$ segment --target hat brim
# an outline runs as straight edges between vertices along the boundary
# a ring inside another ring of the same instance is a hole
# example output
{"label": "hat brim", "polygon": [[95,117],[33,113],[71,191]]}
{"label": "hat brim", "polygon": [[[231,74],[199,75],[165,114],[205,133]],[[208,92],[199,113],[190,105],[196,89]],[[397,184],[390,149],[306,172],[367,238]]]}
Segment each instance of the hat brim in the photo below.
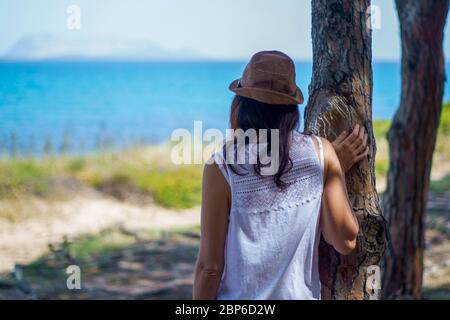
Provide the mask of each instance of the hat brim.
{"label": "hat brim", "polygon": [[229,89],[236,94],[236,95],[253,99],[263,103],[272,104],[280,104],[295,105],[302,104],[304,101],[303,93],[299,87],[296,87],[296,91],[294,96],[293,96],[276,91],[266,89],[251,87],[239,87],[239,83],[240,79],[236,79],[230,84]]}

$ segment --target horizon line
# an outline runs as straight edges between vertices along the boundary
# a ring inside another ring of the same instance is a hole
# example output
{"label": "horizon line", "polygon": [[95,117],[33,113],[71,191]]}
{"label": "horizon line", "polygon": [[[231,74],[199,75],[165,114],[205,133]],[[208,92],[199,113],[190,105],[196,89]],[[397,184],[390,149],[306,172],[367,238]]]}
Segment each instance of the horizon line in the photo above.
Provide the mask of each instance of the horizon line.
{"label": "horizon line", "polygon": [[[249,60],[246,58],[210,58],[206,57],[192,58],[159,59],[145,58],[140,59],[138,58],[82,58],[54,58],[32,59],[8,58],[0,57],[0,63],[20,63],[59,62],[73,63],[92,62],[119,63],[130,62],[142,63],[145,62],[162,62],[160,63],[169,62],[217,62],[244,63]],[[383,58],[379,59],[372,59],[372,63],[400,63],[402,59],[390,59]],[[297,63],[313,63],[313,59],[307,58],[293,58],[292,60]],[[449,60],[446,64],[450,62]]]}

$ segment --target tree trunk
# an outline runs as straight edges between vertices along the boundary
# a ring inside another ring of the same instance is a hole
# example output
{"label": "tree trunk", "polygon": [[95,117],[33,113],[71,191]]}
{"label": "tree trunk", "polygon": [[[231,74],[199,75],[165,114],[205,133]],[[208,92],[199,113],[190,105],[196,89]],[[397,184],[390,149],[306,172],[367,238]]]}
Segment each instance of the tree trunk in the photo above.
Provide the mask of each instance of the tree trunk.
{"label": "tree trunk", "polygon": [[390,147],[390,161],[387,190],[383,199],[383,207],[388,223],[391,238],[383,264],[383,298],[420,298],[422,289],[424,238],[424,221],[432,159],[441,110],[445,76],[443,47],[443,33],[449,5],[449,0],[424,1],[420,0],[396,0],[396,4],[400,23],[402,46],[402,81],[401,102],[388,135]]}
{"label": "tree trunk", "polygon": [[305,113],[305,130],[333,141],[344,129],[349,131],[357,124],[363,125],[368,132],[370,152],[368,158],[350,170],[346,176],[346,182],[352,207],[357,216],[360,226],[357,248],[348,256],[342,256],[322,240],[319,249],[319,260],[323,299],[377,299],[379,295],[379,270],[378,265],[384,252],[386,230],[380,207],[375,185],[374,163],[376,151],[376,145],[372,129],[372,73],[371,60],[372,56],[371,45],[372,38],[368,10],[371,0],[312,0],[313,77],[309,90],[310,96]]}

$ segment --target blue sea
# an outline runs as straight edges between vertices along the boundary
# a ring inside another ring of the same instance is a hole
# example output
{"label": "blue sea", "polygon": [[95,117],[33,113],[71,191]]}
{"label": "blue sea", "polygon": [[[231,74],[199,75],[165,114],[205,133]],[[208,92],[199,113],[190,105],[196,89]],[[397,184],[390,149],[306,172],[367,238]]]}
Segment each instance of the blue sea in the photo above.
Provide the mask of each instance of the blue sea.
{"label": "blue sea", "polygon": [[[119,148],[138,143],[156,143],[169,139],[172,131],[177,128],[193,129],[194,120],[203,120],[203,128],[217,128],[223,130],[227,128],[229,107],[233,96],[228,90],[229,83],[240,76],[246,62],[16,62],[12,63],[0,63],[0,154],[31,154],[40,155],[44,150],[53,152],[66,151],[77,153],[89,152],[102,147]],[[374,84],[373,115],[374,119],[391,119],[399,105],[400,93],[400,63],[386,63],[374,63]],[[308,87],[311,77],[312,63],[300,61],[297,65],[297,80],[307,99]],[[446,83],[445,99],[450,99],[450,87]]]}

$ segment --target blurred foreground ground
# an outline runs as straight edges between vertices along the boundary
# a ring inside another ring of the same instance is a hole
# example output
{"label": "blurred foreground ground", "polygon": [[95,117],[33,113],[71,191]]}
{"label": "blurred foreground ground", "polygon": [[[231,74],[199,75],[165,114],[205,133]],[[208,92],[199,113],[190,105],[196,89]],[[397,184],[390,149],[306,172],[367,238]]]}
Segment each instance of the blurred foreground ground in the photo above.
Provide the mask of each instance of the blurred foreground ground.
{"label": "blurred foreground ground", "polygon": [[[140,208],[118,202],[115,211],[100,211],[107,204],[98,199],[95,205],[91,198],[91,208],[87,207],[82,210],[87,216],[74,217],[64,222],[58,217],[38,227],[35,222],[34,231],[28,220],[26,225],[18,224],[7,234],[8,226],[2,225],[0,255],[7,258],[8,264],[3,263],[3,272],[0,272],[0,299],[190,299],[193,279],[192,275],[199,244],[199,208],[181,211],[173,211],[149,205]],[[430,198],[427,220],[424,297],[434,299],[450,299],[450,194],[433,194]],[[67,275],[65,271],[69,265],[78,265],[81,269],[82,290],[68,290],[66,284]],[[41,237],[37,233],[39,228],[50,237]],[[59,233],[51,234],[54,226]]]}

